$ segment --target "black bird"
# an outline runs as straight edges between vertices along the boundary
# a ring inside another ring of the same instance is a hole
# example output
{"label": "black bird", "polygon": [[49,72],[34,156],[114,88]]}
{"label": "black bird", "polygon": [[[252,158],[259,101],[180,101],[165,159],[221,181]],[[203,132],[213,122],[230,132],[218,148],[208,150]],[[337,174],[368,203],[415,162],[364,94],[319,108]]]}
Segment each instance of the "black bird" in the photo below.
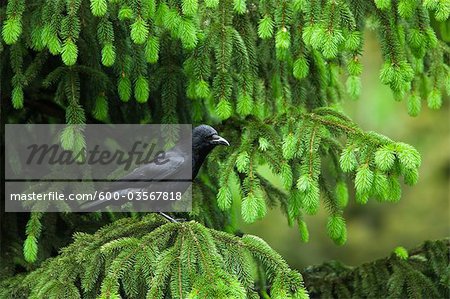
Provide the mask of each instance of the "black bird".
{"label": "black bird", "polygon": [[[177,174],[184,173],[189,173],[187,167],[191,167],[192,175],[192,180],[194,180],[198,173],[202,164],[207,156],[216,146],[221,145],[229,146],[229,142],[218,134],[216,130],[210,126],[206,125],[201,125],[194,128],[192,132],[192,165],[188,161],[189,154],[185,152],[179,147],[175,147],[165,152],[165,157],[168,161],[167,163],[159,164],[152,162],[138,167],[127,175],[113,182],[107,189],[102,191],[118,193],[125,196],[120,198],[127,198],[127,193],[132,192],[144,191],[151,188],[152,181],[165,181],[175,180],[171,183],[163,183],[168,191],[180,191],[185,192],[188,184],[181,184],[176,181]],[[95,201],[82,205],[82,209],[86,211],[95,211],[110,205],[123,205],[124,201],[95,200]],[[171,221],[175,221],[169,216],[161,212],[159,213]],[[181,186],[186,186],[181,188],[184,190],[179,190]]]}

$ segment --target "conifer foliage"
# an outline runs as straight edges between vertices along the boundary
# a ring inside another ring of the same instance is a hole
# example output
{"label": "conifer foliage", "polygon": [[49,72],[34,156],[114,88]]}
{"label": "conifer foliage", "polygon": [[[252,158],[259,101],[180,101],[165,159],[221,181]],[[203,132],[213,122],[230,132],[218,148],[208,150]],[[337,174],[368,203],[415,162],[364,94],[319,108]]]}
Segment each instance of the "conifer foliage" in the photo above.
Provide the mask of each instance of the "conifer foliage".
{"label": "conifer foliage", "polygon": [[[225,213],[237,207],[244,221],[253,222],[264,217],[268,208],[279,205],[291,225],[297,225],[302,240],[307,241],[309,234],[303,215],[315,215],[323,205],[329,214],[326,230],[335,243],[344,244],[347,234],[343,212],[349,200],[348,187],[354,185],[357,203],[364,204],[373,199],[383,202],[397,202],[401,196],[401,179],[410,186],[417,182],[421,157],[413,147],[373,132],[365,132],[342,112],[340,102],[348,98],[358,98],[361,88],[363,33],[368,28],[378,34],[384,60],[379,79],[391,88],[396,100],[405,100],[410,115],[417,117],[425,103],[430,109],[438,109],[450,91],[450,55],[449,0],[292,0],[108,0],[7,0],[0,8],[1,34],[0,50],[1,96],[9,113],[6,122],[66,122],[68,126],[61,136],[61,144],[69,150],[84,147],[83,124],[91,122],[109,123],[214,123],[233,145],[226,151],[216,151],[206,164],[200,179],[194,186],[194,209],[190,216],[201,223],[166,224],[149,232],[123,233],[115,223],[93,235],[77,234],[75,242],[60,255],[26,278],[26,288],[38,299],[36,291],[61,292],[59,284],[67,282],[66,296],[101,293],[105,298],[120,294],[138,298],[145,293],[152,299],[168,289],[174,297],[205,298],[205,292],[226,298],[254,296],[253,282],[266,280],[254,278],[253,257],[263,266],[273,298],[305,297],[299,274],[288,269],[283,260],[261,240],[248,236],[238,238],[205,227],[223,228],[231,223]],[[46,214],[32,214],[27,225],[23,249],[26,262],[37,262],[38,258]],[[267,165],[284,183],[281,191],[258,172],[261,165]],[[32,278],[43,273],[54,273],[58,278],[38,282]],[[85,245],[92,250],[88,257],[75,254]],[[65,224],[74,223],[74,216],[60,215]],[[191,249],[199,254],[194,261],[188,253]],[[135,279],[139,273],[150,280]],[[78,276],[82,282],[81,286],[74,282]],[[211,286],[211,278],[221,283]]]}
{"label": "conifer foliage", "polygon": [[404,248],[398,246],[389,257],[381,259],[355,267],[349,267],[337,262],[330,262],[323,265],[310,267],[304,271],[304,277],[311,297],[332,298],[410,298],[447,298],[450,294],[450,286],[449,249],[450,244],[448,239],[429,241],[409,252]]}
{"label": "conifer foliage", "polygon": [[271,293],[273,298],[309,298],[303,286],[301,275],[288,267],[285,261],[260,238],[248,235],[239,238],[220,231],[209,229],[195,222],[173,223],[165,224],[153,214],[138,220],[130,218],[125,218],[101,229],[93,235],[77,232],[74,243],[63,249],[58,257],[48,260],[37,270],[28,275],[25,279],[7,280],[3,282],[2,298],[89,298],[168,298],[254,298],[260,298],[255,290],[259,286],[255,283],[259,278],[258,265],[262,267],[267,277],[267,283],[272,284]]}

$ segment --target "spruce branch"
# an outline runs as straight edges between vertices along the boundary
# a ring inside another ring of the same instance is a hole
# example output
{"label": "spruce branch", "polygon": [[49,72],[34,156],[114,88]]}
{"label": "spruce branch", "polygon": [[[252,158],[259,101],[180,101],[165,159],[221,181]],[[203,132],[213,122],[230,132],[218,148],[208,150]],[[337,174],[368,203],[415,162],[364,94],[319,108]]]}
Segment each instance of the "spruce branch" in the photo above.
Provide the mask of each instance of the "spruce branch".
{"label": "spruce branch", "polygon": [[[428,241],[418,247],[408,251],[406,258],[400,257],[396,250],[388,257],[366,263],[356,267],[350,267],[334,261],[318,266],[310,266],[303,271],[305,284],[312,298],[318,298],[327,294],[334,298],[347,298],[349,293],[355,297],[362,297],[367,296],[380,297],[389,296],[393,298],[433,297],[439,298],[448,296],[450,289],[448,285],[448,270],[444,265],[448,264],[450,245],[448,238],[443,240]],[[438,268],[433,265],[440,265]]]}
{"label": "spruce branch", "polygon": [[[23,284],[7,280],[2,282],[2,286],[7,287],[15,286],[17,290],[21,290],[23,296],[37,297],[44,292],[49,296],[56,296],[69,290],[73,294],[89,296],[96,294],[103,298],[114,298],[124,292],[130,297],[142,298],[146,296],[152,298],[158,298],[170,293],[173,298],[214,296],[214,298],[229,298],[233,295],[242,298],[252,295],[257,278],[249,272],[231,271],[234,267],[245,269],[252,261],[245,257],[251,254],[271,273],[267,282],[276,286],[276,280],[280,275],[289,277],[276,292],[293,295],[299,293],[307,296],[302,284],[301,276],[289,268],[284,260],[263,241],[256,237],[247,235],[241,238],[222,232],[207,228],[195,222],[161,224],[156,216],[150,215],[140,219],[121,219],[101,229],[93,235],[83,233],[76,233],[74,242],[62,250],[59,256],[44,263],[40,268],[21,279]],[[232,259],[224,255],[231,249],[236,256]],[[75,283],[79,278],[83,283],[79,287]],[[175,289],[168,282],[177,281]],[[142,285],[144,288],[135,288],[134,285]],[[171,272],[172,266],[179,270]],[[188,274],[184,269],[190,269]],[[143,260],[144,255],[148,260]]]}

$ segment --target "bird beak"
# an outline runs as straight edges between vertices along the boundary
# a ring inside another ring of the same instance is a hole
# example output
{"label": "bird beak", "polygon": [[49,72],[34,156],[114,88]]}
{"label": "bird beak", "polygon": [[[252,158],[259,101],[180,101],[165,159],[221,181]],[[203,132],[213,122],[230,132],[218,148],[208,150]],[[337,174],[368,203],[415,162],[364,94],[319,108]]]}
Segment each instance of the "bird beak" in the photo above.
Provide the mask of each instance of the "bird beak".
{"label": "bird beak", "polygon": [[211,143],[215,145],[224,145],[228,146],[230,145],[228,141],[222,137],[218,135],[213,135],[212,138]]}

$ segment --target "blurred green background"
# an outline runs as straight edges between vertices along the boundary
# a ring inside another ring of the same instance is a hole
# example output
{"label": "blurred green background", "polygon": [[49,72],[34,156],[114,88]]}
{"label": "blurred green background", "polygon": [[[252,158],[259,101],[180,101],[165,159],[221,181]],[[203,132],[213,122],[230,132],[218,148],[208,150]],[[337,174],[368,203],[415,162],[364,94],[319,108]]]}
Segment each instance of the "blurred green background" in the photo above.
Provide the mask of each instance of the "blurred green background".
{"label": "blurred green background", "polygon": [[449,183],[450,179],[450,138],[449,131],[450,123],[448,99],[444,101],[444,106],[439,110],[430,111],[424,101],[420,115],[414,119],[407,114],[406,101],[396,102],[389,88],[381,83],[379,79],[382,58],[377,38],[373,32],[367,31],[365,36],[366,41],[362,58],[364,69],[362,79],[361,98],[356,101],[348,100],[344,105],[345,112],[365,130],[379,132],[395,140],[411,144],[418,149],[422,156],[419,183],[413,187],[402,185],[402,199],[397,203],[379,203],[371,199],[366,205],[356,204],[352,196],[344,214],[347,221],[348,239],[344,246],[336,246],[326,235],[326,213],[323,208],[318,215],[305,217],[311,235],[308,243],[301,243],[296,226],[288,227],[286,219],[278,209],[270,210],[265,218],[250,225],[242,222],[242,231],[260,236],[285,258],[291,266],[298,269],[332,260],[338,260],[349,265],[356,265],[389,255],[396,246],[415,247],[425,240],[449,237],[450,223]]}

